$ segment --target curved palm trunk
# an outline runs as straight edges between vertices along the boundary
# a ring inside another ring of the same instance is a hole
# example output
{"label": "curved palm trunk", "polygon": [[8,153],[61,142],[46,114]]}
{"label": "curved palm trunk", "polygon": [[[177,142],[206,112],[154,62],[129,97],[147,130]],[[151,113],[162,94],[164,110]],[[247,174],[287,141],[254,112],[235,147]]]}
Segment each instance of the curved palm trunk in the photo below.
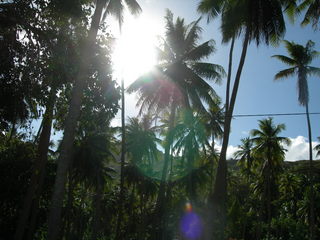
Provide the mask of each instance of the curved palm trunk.
{"label": "curved palm trunk", "polygon": [[72,154],[72,151],[76,128],[78,118],[80,114],[80,108],[87,75],[88,65],[88,58],[90,62],[90,55],[91,48],[95,42],[105,1],[101,0],[97,0],[95,11],[92,18],[91,26],[83,51],[79,71],[72,91],[71,100],[67,117],[65,123],[64,135],[61,147],[61,151],[59,157],[53,196],[52,197],[52,203],[48,219],[48,240],[56,240],[58,237],[60,229],[61,217],[61,212],[62,208],[68,169]]}
{"label": "curved palm trunk", "polygon": [[[244,39],[242,52],[233,88],[231,97],[230,104],[226,112],[225,119],[223,141],[222,147],[218,164],[216,179],[215,181],[213,194],[210,196],[209,203],[212,213],[210,221],[218,225],[216,225],[209,229],[210,232],[209,235],[211,239],[215,236],[215,239],[224,239],[224,232],[226,224],[226,212],[227,190],[227,169],[226,156],[229,138],[231,123],[232,116],[234,108],[241,75],[245,60],[248,46],[249,42],[249,31],[247,31]],[[213,233],[213,229],[218,232]],[[212,220],[215,219],[215,221]]]}
{"label": "curved palm trunk", "polygon": [[121,128],[122,132],[121,151],[121,155],[120,178],[120,190],[119,207],[117,223],[116,234],[116,239],[121,239],[121,234],[122,214],[123,204],[124,184],[124,174],[125,154],[125,108],[124,85],[124,81],[122,78],[121,83],[121,99],[122,103],[121,118],[121,123],[122,127]]}
{"label": "curved palm trunk", "polygon": [[226,92],[226,104],[225,109],[226,107],[226,112],[227,112],[229,108],[230,98],[230,89],[232,69],[233,53],[234,45],[235,41],[235,37],[233,37],[231,43],[229,55],[228,73],[227,79]]}
{"label": "curved palm trunk", "polygon": [[169,165],[171,144],[173,139],[172,132],[174,126],[174,122],[176,110],[176,104],[172,103],[169,120],[168,135],[166,140],[164,158],[164,164],[162,172],[161,181],[159,188],[159,191],[156,204],[155,211],[156,215],[155,219],[155,223],[153,227],[154,231],[154,239],[162,239],[164,235],[162,230],[163,226],[163,219],[165,208],[164,208],[166,185],[167,174]]}
{"label": "curved palm trunk", "polygon": [[309,107],[307,102],[306,104],[306,108],[307,124],[308,128],[309,148],[309,171],[310,191],[310,210],[309,215],[310,213],[309,220],[309,238],[310,240],[314,240],[315,238],[315,231],[314,227],[315,223],[314,204],[314,188],[313,169],[313,163],[312,144],[312,135],[310,118],[309,113]]}
{"label": "curved palm trunk", "polygon": [[[46,108],[45,114],[41,124],[42,128],[40,135],[40,139],[37,152],[38,152],[30,182],[19,217],[17,227],[15,233],[14,240],[20,240],[24,239],[25,232],[29,218],[30,218],[31,210],[33,207],[33,215],[37,212],[38,204],[39,199],[45,176],[45,170],[48,158],[48,153],[51,133],[53,113],[56,97],[56,90],[53,88],[51,91]],[[34,216],[31,218],[33,219],[36,217]]]}

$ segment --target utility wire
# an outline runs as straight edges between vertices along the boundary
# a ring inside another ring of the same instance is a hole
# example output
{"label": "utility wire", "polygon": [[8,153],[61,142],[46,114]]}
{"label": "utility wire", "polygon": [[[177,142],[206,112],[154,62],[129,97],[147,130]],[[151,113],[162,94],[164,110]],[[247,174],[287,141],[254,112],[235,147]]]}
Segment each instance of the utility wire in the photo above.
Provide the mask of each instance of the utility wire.
{"label": "utility wire", "polygon": [[[269,117],[274,116],[295,116],[306,115],[306,113],[268,113],[264,114],[236,114],[231,117],[260,117],[271,116]],[[320,112],[312,112],[314,113],[309,113],[309,115],[320,115]]]}
{"label": "utility wire", "polygon": [[[263,114],[236,114],[231,116],[235,118],[242,117],[262,117],[283,116],[297,116],[306,115],[306,113],[267,113]],[[313,113],[309,113],[309,115],[320,115],[320,112],[311,112]],[[120,117],[116,117],[113,119],[120,119]]]}

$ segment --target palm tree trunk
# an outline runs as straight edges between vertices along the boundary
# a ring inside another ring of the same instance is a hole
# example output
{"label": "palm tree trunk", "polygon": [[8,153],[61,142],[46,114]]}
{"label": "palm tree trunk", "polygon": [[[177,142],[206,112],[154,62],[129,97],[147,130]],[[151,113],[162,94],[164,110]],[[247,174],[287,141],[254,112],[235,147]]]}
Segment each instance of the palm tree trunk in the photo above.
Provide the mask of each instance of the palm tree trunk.
{"label": "palm tree trunk", "polygon": [[162,229],[163,225],[163,219],[162,219],[164,214],[165,190],[167,177],[167,173],[169,165],[170,155],[170,151],[173,135],[172,137],[172,132],[174,125],[175,116],[176,110],[176,104],[172,103],[169,120],[168,135],[166,139],[165,147],[164,160],[164,164],[162,172],[161,181],[159,188],[159,191],[156,204],[155,211],[156,215],[155,219],[155,223],[153,227],[154,229],[154,235],[155,233],[154,239],[162,239],[163,233]]}
{"label": "palm tree trunk", "polygon": [[71,217],[72,213],[71,213],[73,206],[72,207],[74,200],[74,189],[76,184],[75,180],[74,180],[71,172],[69,172],[68,177],[68,191],[67,195],[68,195],[67,199],[67,203],[66,208],[67,206],[67,211],[65,217],[65,228],[63,236],[64,236],[66,240],[71,239],[71,221],[72,221]]}
{"label": "palm tree trunk", "polygon": [[[23,206],[21,210],[14,238],[16,240],[22,240],[27,226],[28,219],[30,218],[30,214],[32,207],[32,205],[38,208],[38,203],[41,191],[45,176],[45,170],[48,157],[48,152],[50,141],[51,131],[52,125],[53,111],[56,99],[56,90],[52,87],[51,91],[46,108],[45,114],[41,124],[42,128],[37,152],[38,152],[30,182],[24,201]],[[38,212],[35,208],[33,212]]]}
{"label": "palm tree trunk", "polygon": [[306,104],[306,108],[307,124],[308,128],[309,148],[309,171],[310,191],[310,207],[309,225],[309,240],[314,240],[315,236],[314,235],[315,229],[314,227],[315,223],[314,204],[314,188],[313,169],[313,161],[312,142],[312,135],[310,118],[309,113],[309,107],[307,102]]}
{"label": "palm tree trunk", "polygon": [[[267,216],[268,226],[267,235],[267,239],[270,239],[271,227],[271,174],[270,170],[271,166],[271,161],[270,159],[268,160],[267,175],[267,209]],[[271,155],[271,154],[270,150],[268,150],[268,157],[269,159]]]}
{"label": "palm tree trunk", "polygon": [[[223,143],[218,164],[216,179],[215,181],[213,194],[210,197],[209,202],[212,213],[211,220],[208,222],[215,222],[220,226],[213,227],[208,230],[211,232],[209,235],[212,239],[214,234],[216,239],[224,239],[224,232],[226,224],[226,211],[227,189],[227,169],[226,156],[229,138],[231,123],[232,116],[234,108],[241,75],[245,60],[248,46],[249,42],[249,31],[247,30],[243,44],[243,47],[238,68],[236,75],[232,92],[230,104],[227,111],[226,110],[224,129]],[[213,229],[216,229],[217,233],[213,234]],[[217,219],[220,221],[213,221],[213,219]]]}
{"label": "palm tree trunk", "polygon": [[92,234],[91,239],[94,240],[99,239],[100,232],[101,228],[101,206],[103,194],[103,186],[100,180],[99,182],[96,191],[97,191],[93,198],[94,208],[93,222],[92,229]]}
{"label": "palm tree trunk", "polygon": [[121,117],[121,122],[122,128],[121,126],[122,133],[121,150],[121,154],[120,179],[120,191],[118,217],[117,222],[116,235],[116,239],[121,239],[121,234],[122,214],[123,203],[124,185],[124,174],[125,154],[125,105],[124,86],[124,81],[122,78],[121,83],[121,98],[122,102]]}
{"label": "palm tree trunk", "polygon": [[233,37],[231,43],[229,55],[228,73],[227,79],[226,92],[226,104],[225,109],[226,107],[226,112],[227,112],[229,108],[230,94],[230,89],[232,69],[233,53],[234,45],[235,41],[235,37]]}
{"label": "palm tree trunk", "polygon": [[57,171],[52,199],[52,203],[48,219],[48,240],[56,240],[58,237],[60,229],[62,207],[65,190],[65,186],[69,164],[72,154],[72,150],[78,118],[80,114],[80,110],[83,94],[83,89],[84,89],[87,76],[88,58],[90,62],[91,49],[95,42],[103,9],[105,1],[101,0],[97,0],[95,11],[92,18],[91,27],[88,34],[82,55],[79,71],[72,91],[71,100],[67,117],[65,122],[64,137],[61,146],[61,150],[58,162]]}

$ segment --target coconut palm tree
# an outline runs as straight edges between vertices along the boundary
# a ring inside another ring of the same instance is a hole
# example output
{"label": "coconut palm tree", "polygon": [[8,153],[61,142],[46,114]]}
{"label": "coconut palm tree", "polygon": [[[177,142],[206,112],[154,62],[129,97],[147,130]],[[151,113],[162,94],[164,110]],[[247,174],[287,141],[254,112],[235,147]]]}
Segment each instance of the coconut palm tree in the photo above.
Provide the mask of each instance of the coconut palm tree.
{"label": "coconut palm tree", "polygon": [[[278,0],[267,1],[261,0],[254,1],[248,0],[239,1],[233,0],[224,1],[223,5],[218,5],[217,9],[223,9],[221,19],[221,29],[223,37],[223,42],[227,42],[236,37],[244,36],[242,52],[241,51],[240,59],[233,86],[230,101],[227,106],[222,147],[219,160],[213,195],[210,197],[213,214],[218,214],[219,211],[222,216],[213,216],[214,219],[220,219],[222,225],[214,228],[221,230],[218,238],[223,238],[226,219],[226,206],[225,206],[227,194],[227,172],[226,155],[229,139],[231,120],[234,108],[241,76],[246,56],[248,45],[254,40],[258,46],[262,42],[268,45],[270,42],[274,44],[278,42],[283,37],[285,30],[285,24],[282,12],[282,1]],[[223,8],[219,8],[219,6],[223,6]]]}
{"label": "coconut palm tree", "polygon": [[177,156],[181,156],[184,163],[188,172],[189,177],[188,178],[187,191],[189,195],[191,202],[196,201],[196,189],[195,182],[192,175],[193,171],[196,167],[196,160],[199,160],[200,154],[201,146],[205,146],[204,145],[207,140],[207,137],[204,125],[201,118],[193,113],[192,111],[186,110],[181,113],[181,118],[173,130],[173,133],[175,141],[173,148],[173,150]]}
{"label": "coconut palm tree", "polygon": [[261,160],[260,169],[261,174],[262,178],[262,184],[266,186],[263,187],[266,200],[268,228],[268,234],[270,234],[272,213],[272,198],[274,190],[274,186],[276,186],[277,175],[282,166],[285,156],[285,150],[282,145],[290,145],[290,139],[285,137],[280,137],[279,135],[285,128],[284,124],[275,125],[272,118],[268,118],[259,121],[259,129],[253,129],[251,132],[252,137],[252,141],[255,145],[254,150],[255,159],[256,158]]}
{"label": "coconut palm tree", "polygon": [[[67,172],[71,157],[71,152],[73,141],[75,136],[77,121],[80,113],[80,109],[83,96],[83,88],[84,90],[87,76],[87,71],[89,66],[88,62],[91,58],[92,47],[94,46],[102,16],[102,15],[107,16],[108,14],[112,14],[116,16],[121,24],[122,23],[124,6],[124,1],[131,12],[135,14],[139,13],[142,10],[136,0],[127,0],[123,1],[115,0],[97,0],[94,13],[93,14],[90,28],[83,49],[81,53],[82,59],[80,63],[79,70],[72,92],[71,97],[68,114],[66,118],[63,139],[61,146],[61,151],[59,156],[57,172],[56,178],[50,211],[48,219],[48,240],[57,240],[59,232],[61,219],[61,211],[65,189],[65,185],[67,177]],[[103,15],[103,9],[105,10]]]}
{"label": "coconut palm tree", "polygon": [[221,105],[221,99],[219,98],[215,98],[217,99],[214,99],[215,104],[209,106],[208,111],[204,114],[203,115],[203,120],[205,124],[206,130],[211,136],[211,152],[214,153],[215,151],[215,141],[216,139],[221,140],[221,139],[223,135],[224,115],[224,110],[225,110]]}
{"label": "coconut palm tree", "polygon": [[204,79],[212,80],[217,83],[220,82],[225,73],[223,69],[220,65],[200,61],[205,59],[215,51],[214,45],[214,41],[210,40],[204,43],[199,44],[201,29],[198,24],[201,19],[186,25],[184,19],[178,17],[176,21],[174,22],[172,13],[168,10],[166,16],[166,30],[165,37],[161,48],[157,48],[159,59],[159,63],[153,71],[137,79],[128,89],[129,93],[138,91],[139,97],[138,105],[141,106],[140,111],[146,110],[158,112],[169,109],[170,114],[167,134],[165,144],[164,164],[162,174],[162,181],[160,187],[157,207],[159,214],[162,210],[165,190],[165,181],[167,178],[167,174],[169,162],[169,155],[173,138],[172,133],[176,113],[178,108],[197,109],[201,111],[205,111],[203,101],[208,104],[213,103],[213,99],[216,95],[215,91]]}
{"label": "coconut palm tree", "polygon": [[242,167],[244,172],[249,178],[249,180],[252,173],[253,158],[252,154],[253,146],[253,141],[248,137],[246,138],[241,139],[241,145],[238,145],[239,150],[234,153],[234,157],[239,159],[238,164],[239,165]]}
{"label": "coconut palm tree", "polygon": [[[309,65],[315,58],[319,56],[319,52],[314,50],[314,43],[310,39],[305,46],[300,45],[293,42],[284,41],[285,46],[288,52],[289,56],[279,55],[271,56],[290,66],[290,68],[285,69],[278,72],[275,76],[275,80],[278,80],[291,77],[297,75],[298,97],[298,101],[300,105],[305,107],[306,111],[308,131],[309,147],[309,151],[310,179],[311,189],[310,194],[313,195],[313,181],[312,170],[313,166],[312,143],[312,135],[310,119],[309,114],[309,97],[308,80],[308,76],[313,75],[320,76],[320,68],[314,67]],[[311,195],[310,214],[310,239],[314,239],[314,208],[313,198]]]}
{"label": "coconut palm tree", "polygon": [[151,169],[154,163],[157,159],[158,152],[157,145],[161,140],[156,136],[157,128],[154,126],[152,126],[152,118],[148,115],[143,115],[142,119],[136,118],[129,118],[129,122],[126,128],[127,142],[127,152],[131,159],[133,164],[142,165],[147,168]]}

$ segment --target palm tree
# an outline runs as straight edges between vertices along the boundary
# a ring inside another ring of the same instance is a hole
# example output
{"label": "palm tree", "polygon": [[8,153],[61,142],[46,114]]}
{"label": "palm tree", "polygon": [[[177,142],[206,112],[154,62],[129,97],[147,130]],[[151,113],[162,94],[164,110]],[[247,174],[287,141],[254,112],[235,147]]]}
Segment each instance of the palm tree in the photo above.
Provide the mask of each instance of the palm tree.
{"label": "palm tree", "polygon": [[214,153],[215,151],[215,141],[216,139],[221,140],[221,139],[223,135],[224,115],[224,109],[221,105],[221,99],[219,98],[215,98],[217,99],[214,99],[215,104],[214,105],[210,105],[207,112],[203,114],[203,120],[205,124],[206,130],[211,136],[211,152]]}
{"label": "palm tree", "polygon": [[156,136],[157,128],[158,127],[152,126],[152,118],[148,115],[143,115],[142,119],[136,118],[129,118],[129,122],[126,128],[127,142],[127,152],[131,159],[133,164],[138,166],[142,166],[151,170],[155,161],[156,161],[158,157],[158,152],[157,145],[161,140]]}
{"label": "palm tree", "polygon": [[[82,56],[77,77],[72,91],[68,114],[66,118],[63,139],[61,146],[61,151],[59,157],[56,178],[50,211],[48,219],[48,240],[56,240],[58,237],[61,219],[61,211],[65,189],[65,185],[67,177],[67,172],[71,157],[71,152],[73,141],[75,136],[77,121],[80,113],[80,109],[83,96],[83,90],[85,87],[85,81],[87,77],[88,63],[92,57],[90,53],[95,43],[104,7],[105,9],[104,17],[108,14],[113,14],[118,18],[120,23],[122,24],[124,4],[123,6],[124,1],[114,0],[97,0],[95,10],[92,19],[90,28],[81,55]],[[141,9],[136,0],[125,0],[125,2],[131,12],[135,14],[140,12]]]}
{"label": "palm tree", "polygon": [[[270,42],[275,44],[283,37],[285,30],[285,24],[282,12],[282,1],[278,0],[267,1],[261,0],[254,1],[248,0],[239,1],[235,0],[229,0],[217,5],[216,9],[221,11],[222,14],[221,27],[223,38],[223,42],[227,42],[236,37],[244,35],[243,46],[230,100],[227,93],[227,102],[223,141],[218,166],[213,195],[210,197],[212,210],[214,215],[220,212],[221,216],[211,216],[215,219],[220,219],[222,225],[214,228],[217,229],[221,229],[219,238],[223,239],[224,230],[226,221],[226,206],[225,206],[227,194],[227,172],[226,155],[229,139],[231,120],[234,108],[241,76],[246,56],[248,46],[251,41],[255,40],[258,46],[263,40],[268,46]],[[213,17],[214,13],[219,11],[210,10]]]}
{"label": "palm tree", "polygon": [[160,110],[170,109],[169,124],[165,144],[164,164],[162,172],[162,181],[160,187],[157,203],[157,212],[161,215],[164,202],[165,184],[167,177],[170,150],[173,138],[172,133],[176,112],[178,108],[185,108],[189,109],[192,107],[199,110],[205,111],[202,100],[208,104],[213,103],[213,98],[216,94],[212,87],[203,79],[205,78],[213,81],[219,83],[225,74],[223,68],[219,65],[209,63],[200,61],[206,58],[215,51],[213,39],[199,45],[198,42],[200,37],[201,29],[198,25],[200,19],[190,24],[186,25],[184,19],[178,17],[174,23],[173,18],[173,14],[168,10],[166,16],[166,29],[165,38],[163,42],[162,48],[158,48],[159,63],[155,68],[155,70],[137,79],[128,89],[129,93],[136,91],[140,96],[138,103],[141,107],[140,112],[146,109],[159,112]]}
{"label": "palm tree", "polygon": [[239,150],[234,153],[234,157],[239,159],[238,161],[238,165],[239,165],[244,169],[244,173],[249,177],[249,180],[252,173],[253,158],[252,154],[253,146],[253,141],[248,137],[246,138],[241,139],[241,145],[238,145]]}
{"label": "palm tree", "polygon": [[[314,147],[314,151],[315,149],[317,151],[316,156],[319,157],[320,155],[320,144],[318,144]],[[317,137],[318,141],[320,141],[320,137]]]}
{"label": "palm tree", "polygon": [[290,66],[290,68],[279,71],[275,76],[275,80],[283,79],[297,75],[298,97],[298,101],[300,105],[306,107],[307,124],[308,128],[309,148],[309,161],[310,168],[309,172],[310,176],[311,191],[310,218],[310,239],[314,239],[314,210],[313,189],[313,180],[312,172],[313,166],[312,143],[312,135],[310,119],[309,114],[309,98],[308,81],[308,76],[313,75],[320,76],[320,69],[309,65],[315,58],[319,56],[319,52],[314,50],[314,43],[309,39],[305,47],[294,42],[284,41],[287,50],[290,56],[278,55],[271,56],[276,58],[282,62]]}
{"label": "palm tree", "polygon": [[272,199],[272,189],[276,184],[277,172],[281,166],[284,160],[285,156],[285,150],[282,145],[290,145],[290,139],[285,137],[280,137],[279,135],[285,128],[284,124],[275,125],[272,118],[268,118],[259,121],[259,129],[253,129],[251,132],[252,137],[252,141],[255,145],[254,150],[255,158],[262,160],[261,167],[262,183],[266,185],[263,187],[266,200],[267,209],[268,231],[270,235],[272,212],[272,201],[275,199]]}
{"label": "palm tree", "polygon": [[199,160],[200,154],[201,146],[203,146],[207,140],[207,138],[204,124],[202,122],[200,117],[196,115],[190,110],[186,110],[181,113],[182,115],[180,120],[173,130],[173,132],[175,143],[174,142],[173,150],[177,156],[181,155],[183,163],[186,164],[186,168],[188,173],[188,178],[187,191],[189,195],[191,202],[196,201],[196,189],[195,182],[193,178],[193,171],[196,166],[196,160]]}

